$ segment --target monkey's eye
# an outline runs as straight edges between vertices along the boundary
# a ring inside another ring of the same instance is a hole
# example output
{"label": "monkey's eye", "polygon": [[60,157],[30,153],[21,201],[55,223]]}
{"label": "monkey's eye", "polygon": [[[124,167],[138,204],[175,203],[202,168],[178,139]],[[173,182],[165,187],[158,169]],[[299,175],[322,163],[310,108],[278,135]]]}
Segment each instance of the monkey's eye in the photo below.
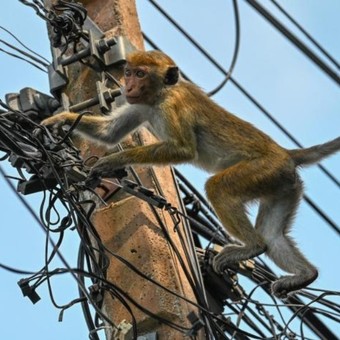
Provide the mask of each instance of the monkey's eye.
{"label": "monkey's eye", "polygon": [[141,78],[145,77],[146,73],[145,71],[139,70],[136,72],[136,76],[139,78]]}
{"label": "monkey's eye", "polygon": [[125,69],[124,72],[124,76],[126,77],[130,77],[132,74],[131,70],[127,69]]}

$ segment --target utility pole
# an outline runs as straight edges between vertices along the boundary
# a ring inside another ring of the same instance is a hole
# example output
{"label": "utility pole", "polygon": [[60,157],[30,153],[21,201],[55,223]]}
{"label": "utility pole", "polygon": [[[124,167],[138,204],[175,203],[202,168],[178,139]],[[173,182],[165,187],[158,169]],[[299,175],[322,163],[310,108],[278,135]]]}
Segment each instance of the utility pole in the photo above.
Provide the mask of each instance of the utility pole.
{"label": "utility pole", "polygon": [[[175,253],[164,236],[160,223],[162,223],[179,252],[184,257],[183,246],[177,232],[174,228],[174,223],[169,213],[157,209],[160,221],[146,202],[136,197],[118,194],[105,206],[98,207],[92,216],[94,224],[102,242],[109,250],[130,262],[147,276],[180,295],[195,302],[195,295],[181,266]],[[158,316],[184,327],[191,328],[192,324],[186,319],[192,310],[199,316],[197,308],[141,277],[109,254],[110,264],[107,273],[107,279],[122,290],[145,308]],[[104,33],[106,37],[124,36],[138,49],[143,49],[143,40],[138,19],[134,0],[81,0],[89,16]],[[98,78],[97,73],[92,69],[80,63],[74,63],[67,66],[68,85],[62,92],[67,95],[71,106],[94,97],[97,93],[94,85]],[[180,207],[179,199],[177,195],[173,173],[169,167],[157,168],[152,169],[146,166],[135,168],[145,187],[150,188],[156,192],[160,188],[166,199],[174,207]],[[129,304],[137,321],[138,335],[149,335],[148,339],[186,339],[184,334],[159,321],[143,312],[132,304]],[[131,316],[119,301],[106,294],[104,300],[102,310],[116,326],[122,325],[125,319],[127,324],[132,324]],[[124,143],[124,147],[134,145],[139,143],[148,144],[155,141],[148,131],[144,130],[138,134],[135,134]],[[85,158],[91,155],[103,156],[103,149],[86,141],[81,141],[79,145]],[[107,339],[129,339],[118,332],[114,335],[115,330],[111,329],[106,332]],[[121,70],[113,68],[108,71],[118,78],[122,78]],[[197,339],[204,339],[203,335],[199,332]],[[183,229],[181,223],[177,228]]]}

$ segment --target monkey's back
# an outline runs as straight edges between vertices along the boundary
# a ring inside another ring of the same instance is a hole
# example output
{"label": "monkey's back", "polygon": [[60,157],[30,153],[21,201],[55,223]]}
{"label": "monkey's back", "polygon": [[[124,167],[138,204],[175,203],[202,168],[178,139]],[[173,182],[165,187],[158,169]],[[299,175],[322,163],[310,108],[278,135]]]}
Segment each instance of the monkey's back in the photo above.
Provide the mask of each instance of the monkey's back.
{"label": "monkey's back", "polygon": [[172,96],[176,97],[177,108],[173,111],[177,112],[176,118],[181,126],[192,126],[196,141],[196,149],[197,155],[196,164],[206,170],[214,172],[221,169],[226,168],[244,159],[251,159],[272,154],[287,156],[286,150],[279,146],[274,140],[251,124],[232,114],[217,104],[212,100],[197,86],[188,82],[182,81],[172,89]]}

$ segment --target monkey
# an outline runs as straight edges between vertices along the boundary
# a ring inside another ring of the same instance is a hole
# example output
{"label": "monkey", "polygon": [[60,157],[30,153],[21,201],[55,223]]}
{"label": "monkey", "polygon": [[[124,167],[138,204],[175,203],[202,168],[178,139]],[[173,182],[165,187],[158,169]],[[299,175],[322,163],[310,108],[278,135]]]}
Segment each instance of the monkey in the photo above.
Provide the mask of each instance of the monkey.
{"label": "monkey", "polygon": [[[303,193],[303,183],[298,173],[298,168],[320,162],[324,158],[340,150],[340,137],[326,143],[303,149],[288,150],[278,144],[264,132],[221,107],[210,98],[196,85],[182,78],[178,67],[170,57],[159,51],[135,51],[128,55],[124,70],[126,104],[117,108],[108,116],[83,116],[76,128],[79,133],[104,145],[114,145],[120,142],[124,137],[142,126],[147,126],[157,139],[155,144],[138,146],[103,157],[96,162],[90,172],[90,177],[113,177],[115,170],[136,164],[157,165],[174,165],[182,163],[190,163],[206,171],[211,174],[205,185],[207,197],[221,222],[229,234],[239,241],[237,244],[228,244],[213,259],[212,265],[215,272],[222,273],[226,268],[264,253],[279,267],[289,274],[279,278],[271,284],[271,290],[274,295],[282,298],[312,283],[318,277],[318,271],[301,252],[289,234],[293,220]],[[44,126],[60,126],[73,123],[79,115],[75,113],[63,112],[41,121]],[[259,210],[254,226],[249,220],[246,209],[247,203],[259,201]]]}

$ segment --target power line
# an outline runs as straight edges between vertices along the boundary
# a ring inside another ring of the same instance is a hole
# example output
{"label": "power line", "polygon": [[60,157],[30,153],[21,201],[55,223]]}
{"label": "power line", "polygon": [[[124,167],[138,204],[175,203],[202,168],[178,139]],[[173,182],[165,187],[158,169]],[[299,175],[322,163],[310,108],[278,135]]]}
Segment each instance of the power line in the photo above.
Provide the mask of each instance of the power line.
{"label": "power line", "polygon": [[235,44],[234,51],[231,63],[229,67],[228,73],[223,81],[214,89],[208,92],[208,96],[212,96],[214,95],[221,90],[230,78],[234,69],[238,57],[240,42],[240,21],[237,0],[233,0],[234,17],[235,25]]}
{"label": "power line", "polygon": [[0,51],[10,56],[24,61],[28,63],[38,69],[46,73],[47,73],[47,71],[34,63],[35,62],[32,62],[23,57],[22,57],[19,55],[12,53],[1,48],[0,47]]}
{"label": "power line", "polygon": [[[17,42],[29,52],[27,52],[24,50],[17,47],[2,39],[0,39],[0,43],[20,54],[13,53],[6,50],[2,48],[0,48],[0,52],[2,52],[10,56],[24,61],[44,72],[47,73],[47,68],[49,65],[49,61],[39,54],[35,52],[24,44],[11,32],[7,29],[0,25],[0,29],[4,31],[14,38]],[[38,65],[40,64],[41,66]]]}
{"label": "power line", "polygon": [[38,57],[42,60],[46,62],[44,65],[44,66],[48,66],[50,62],[49,60],[44,57],[40,54],[31,49],[26,45],[16,36],[9,30],[4,27],[0,25],[0,29],[4,31],[14,38],[19,44],[30,52]]}
{"label": "power line", "polygon": [[297,22],[276,0],[271,0],[272,2],[279,10],[282,13],[300,30],[306,37],[309,40],[313,43],[315,47],[317,47],[322,54],[336,67],[340,70],[340,64],[330,54],[321,44],[317,42],[315,38],[302,27],[302,25]]}
{"label": "power line", "polygon": [[333,80],[340,86],[340,76],[335,72],[321,59],[303,42],[277,19],[266,9],[258,2],[255,0],[244,0],[266,19],[279,31],[290,41],[302,52],[322,70]]}

